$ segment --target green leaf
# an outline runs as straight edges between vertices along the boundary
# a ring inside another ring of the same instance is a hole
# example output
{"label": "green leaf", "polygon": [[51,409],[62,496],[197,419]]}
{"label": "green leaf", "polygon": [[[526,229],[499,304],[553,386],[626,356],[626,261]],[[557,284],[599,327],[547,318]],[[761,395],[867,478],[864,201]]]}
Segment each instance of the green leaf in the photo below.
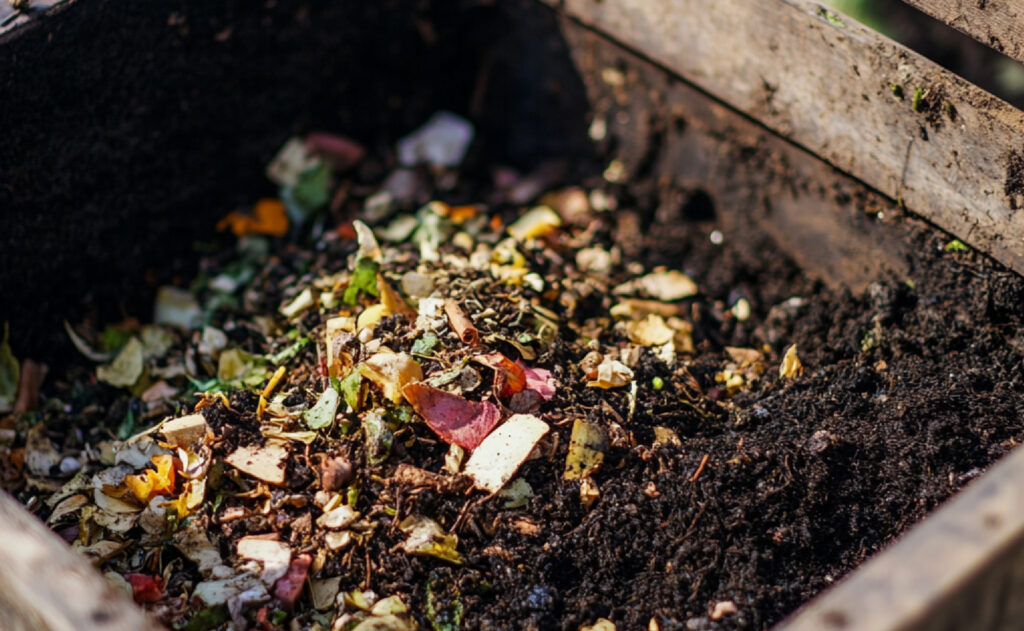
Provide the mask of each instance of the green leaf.
{"label": "green leaf", "polygon": [[333,388],[327,388],[321,395],[314,407],[304,412],[302,416],[304,421],[309,428],[315,430],[330,426],[333,422],[336,415],[340,400],[338,392]]}
{"label": "green leaf", "polygon": [[391,409],[388,413],[389,425],[397,429],[409,424],[415,419],[415,411],[408,405],[401,405]]}
{"label": "green leaf", "polygon": [[5,321],[2,342],[0,342],[0,412],[7,411],[12,408],[17,397],[17,392],[20,375],[20,367],[9,346],[9,324]]}
{"label": "green leaf", "polygon": [[944,248],[946,252],[965,252],[969,251],[969,247],[960,240],[958,239],[954,239],[946,244]]}
{"label": "green leaf", "polygon": [[220,381],[216,377],[204,380],[199,380],[186,376],[190,383],[192,392],[202,392],[212,394],[229,391],[230,385]]}
{"label": "green leaf", "polygon": [[438,338],[436,334],[431,331],[428,331],[414,341],[411,351],[413,355],[429,355],[438,343]]}
{"label": "green leaf", "polygon": [[390,454],[391,447],[393,442],[393,435],[388,428],[384,418],[379,414],[374,412],[366,415],[362,420],[362,424],[365,440],[367,461],[371,464],[378,464],[386,460]]}
{"label": "green leaf", "polygon": [[131,332],[111,326],[107,326],[103,331],[102,340],[103,347],[109,351],[114,351],[124,346],[132,336]]}
{"label": "green leaf", "polygon": [[126,440],[135,434],[136,426],[136,421],[134,407],[130,401],[124,418],[118,427],[116,432],[118,440]]}
{"label": "green leaf", "polygon": [[222,605],[202,610],[196,613],[192,618],[185,626],[181,628],[181,631],[208,631],[217,627],[228,621],[230,617],[226,606]]}
{"label": "green leaf", "polygon": [[322,163],[304,171],[299,175],[297,184],[292,189],[293,200],[309,211],[315,211],[325,206],[328,202],[330,197],[329,184],[329,171],[326,165]]}
{"label": "green leaf", "polygon": [[349,305],[356,305],[360,292],[364,292],[377,297],[379,294],[376,277],[379,270],[379,264],[375,261],[369,258],[364,257],[357,260],[352,278],[343,296],[343,301]]}
{"label": "green leaf", "polygon": [[222,352],[218,360],[217,379],[225,384],[249,387],[259,386],[268,376],[264,358],[253,355],[238,348],[232,348]]}
{"label": "green leaf", "polygon": [[343,395],[346,402],[353,411],[359,411],[362,401],[362,374],[357,370],[353,370],[351,373],[338,383],[338,390]]}
{"label": "green leaf", "polygon": [[925,90],[920,87],[915,90],[913,95],[912,102],[912,110],[916,112],[921,111],[925,101]]}
{"label": "green leaf", "polygon": [[296,356],[299,352],[308,342],[310,338],[302,337],[292,344],[279,352],[266,356],[266,359],[272,364],[276,366],[289,361]]}

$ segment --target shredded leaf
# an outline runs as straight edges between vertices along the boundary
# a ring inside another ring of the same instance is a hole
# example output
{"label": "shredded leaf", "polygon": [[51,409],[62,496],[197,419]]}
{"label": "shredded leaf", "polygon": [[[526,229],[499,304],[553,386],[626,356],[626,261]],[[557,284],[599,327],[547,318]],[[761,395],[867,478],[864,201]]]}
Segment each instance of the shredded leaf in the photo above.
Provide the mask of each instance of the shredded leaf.
{"label": "shredded leaf", "polygon": [[946,252],[965,252],[969,251],[969,247],[959,239],[953,239],[946,244],[944,248]]}
{"label": "shredded leaf", "polygon": [[534,208],[524,214],[507,228],[509,234],[518,241],[546,236],[561,226],[562,222],[558,214],[550,207],[541,205]]}
{"label": "shredded leaf", "polygon": [[236,211],[231,212],[217,223],[216,230],[221,231],[230,229],[232,233],[239,237],[253,234],[258,234],[281,237],[287,234],[289,227],[289,222],[284,204],[277,199],[261,199],[256,204],[250,214]]}
{"label": "shredded leaf", "polygon": [[293,359],[306,345],[310,339],[306,337],[301,337],[291,345],[286,347],[280,351],[266,356],[267,361],[274,365],[281,365]]}
{"label": "shredded leaf", "polygon": [[797,346],[794,344],[788,347],[783,357],[779,373],[781,378],[794,378],[799,376],[804,372],[804,367],[797,354]]}
{"label": "shredded leaf", "polygon": [[330,174],[326,165],[322,163],[300,172],[296,183],[291,192],[291,198],[306,211],[315,211],[325,206],[330,198],[329,184],[330,180]]}
{"label": "shredded leaf", "polygon": [[464,467],[464,473],[472,479],[477,487],[496,494],[510,481],[537,444],[549,432],[549,425],[535,416],[527,414],[516,414],[488,435],[476,448]]}
{"label": "shredded leaf", "polygon": [[576,418],[573,425],[563,477],[567,480],[579,479],[589,476],[597,470],[603,461],[605,452],[608,448],[608,438],[606,433],[600,425]]}
{"label": "shredded leaf", "polygon": [[524,478],[520,477],[515,479],[499,492],[498,496],[505,500],[504,507],[508,509],[520,508],[528,506],[530,498],[533,496],[533,490],[530,484]]}
{"label": "shredded leaf", "polygon": [[626,327],[629,338],[633,343],[645,346],[658,346],[663,345],[673,340],[675,336],[675,331],[667,325],[664,319],[660,316],[652,313],[642,320],[636,320],[626,323]]}
{"label": "shredded leaf", "polygon": [[412,356],[406,353],[397,353],[380,351],[359,365],[359,372],[367,379],[382,389],[385,397],[394,403],[399,403],[402,397],[403,388],[408,384],[422,380],[423,376],[422,369]]}
{"label": "shredded leaf", "polygon": [[237,348],[224,350],[221,354],[218,361],[217,378],[220,382],[250,387],[259,386],[267,377],[268,372],[263,359]]}
{"label": "shredded leaf", "polygon": [[116,387],[132,387],[142,375],[144,370],[144,349],[142,344],[137,338],[132,337],[115,358],[111,364],[98,367],[96,373],[98,379]]}
{"label": "shredded leaf", "polygon": [[432,556],[456,564],[462,564],[462,557],[457,550],[458,538],[455,534],[446,534],[435,521],[423,516],[408,516],[399,525],[399,529],[408,536],[401,548],[407,553],[424,556]]}
{"label": "shredded leaf", "polygon": [[437,345],[439,340],[436,334],[431,331],[427,331],[414,341],[411,350],[412,354],[425,356],[430,354]]}
{"label": "shredded leaf", "polygon": [[330,426],[334,421],[340,401],[339,393],[332,387],[324,390],[317,402],[312,408],[303,413],[302,417],[304,422],[310,429],[317,430]]}
{"label": "shredded leaf", "polygon": [[495,370],[495,390],[501,398],[506,398],[523,390],[527,384],[525,372],[521,366],[499,353],[490,353],[473,356],[472,360]]}
{"label": "shredded leaf", "polygon": [[362,427],[364,434],[367,459],[371,464],[379,464],[388,458],[393,441],[393,435],[389,429],[382,415],[376,412],[371,412],[362,419]]}
{"label": "shredded leaf", "polygon": [[361,292],[375,297],[379,295],[377,276],[380,266],[376,261],[368,257],[364,257],[357,260],[353,271],[353,275],[343,295],[343,303],[350,305],[356,305]]}

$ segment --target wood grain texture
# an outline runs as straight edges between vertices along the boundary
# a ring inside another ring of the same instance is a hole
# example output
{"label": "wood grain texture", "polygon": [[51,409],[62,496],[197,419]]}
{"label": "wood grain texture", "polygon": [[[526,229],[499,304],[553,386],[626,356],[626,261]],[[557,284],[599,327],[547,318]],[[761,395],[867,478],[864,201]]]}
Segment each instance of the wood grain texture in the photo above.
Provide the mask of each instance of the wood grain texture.
{"label": "wood grain texture", "polygon": [[985,44],[990,47],[1019,61],[1024,61],[1024,0],[903,0],[907,3]]}
{"label": "wood grain texture", "polygon": [[14,36],[17,32],[28,29],[41,18],[69,7],[75,0],[33,0],[29,2],[27,8],[21,9],[15,9],[11,3],[6,0],[0,4],[0,43]]}
{"label": "wood grain texture", "polygon": [[1019,598],[1024,585],[1024,495],[1019,491],[1024,477],[1024,450],[1018,448],[888,549],[868,561],[849,576],[775,628],[780,631],[1005,631],[1024,628],[1024,599]]}
{"label": "wood grain texture", "polygon": [[0,492],[0,607],[0,628],[12,631],[76,631],[86,629],[101,631],[147,631],[161,628],[124,596],[114,591],[86,558],[75,553],[51,531],[26,511],[23,506],[4,492]]}
{"label": "wood grain texture", "polygon": [[713,223],[729,241],[746,244],[751,266],[760,266],[773,250],[756,247],[767,236],[808,274],[834,286],[861,290],[886,276],[902,280],[908,274],[907,223],[889,201],[823,161],[720,103],[658,66],[566,18],[561,29],[575,65],[585,85],[593,121],[607,130],[595,147],[608,159],[615,158],[622,164],[632,191],[658,209],[648,239],[670,252],[682,238],[673,230],[692,230],[677,222],[682,202],[697,193],[706,193],[713,204]]}
{"label": "wood grain texture", "polygon": [[807,0],[672,0],[667,2],[566,0],[560,4],[566,13],[622,42],[864,182],[1017,271],[1024,272],[1024,118],[1022,112],[915,53],[848,18]]}

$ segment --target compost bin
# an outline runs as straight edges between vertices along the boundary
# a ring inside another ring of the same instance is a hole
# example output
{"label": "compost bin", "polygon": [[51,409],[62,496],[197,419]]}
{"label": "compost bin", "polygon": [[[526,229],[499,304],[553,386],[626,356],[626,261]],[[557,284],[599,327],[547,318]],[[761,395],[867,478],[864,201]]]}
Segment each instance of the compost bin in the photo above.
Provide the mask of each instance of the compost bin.
{"label": "compost bin", "polygon": [[[674,51],[637,55],[539,2],[115,2],[79,0],[7,11],[1,32],[0,167],[1,248],[0,471],[4,488],[52,529],[50,534],[8,505],[4,608],[20,628],[137,628],[132,599],[157,623],[175,628],[692,629],[765,628],[777,623],[898,537],[1021,441],[1022,280],[971,246],[990,233],[961,232],[954,212],[919,210],[956,236],[920,220],[882,183],[870,189],[810,152],[856,172],[860,154],[819,151],[823,131],[793,125],[794,143],[732,109],[662,66]],[[904,100],[890,84],[871,85],[923,141],[941,146],[957,121],[972,122],[978,98],[947,108],[935,92],[912,92]],[[847,18],[808,9],[816,29],[849,41],[872,37]],[[631,24],[574,5],[568,12],[629,42]],[[914,204],[931,199],[913,184],[930,179],[914,166],[901,184]],[[47,587],[47,572],[82,586],[76,594]],[[763,119],[775,132],[783,116],[767,99]],[[854,615],[831,609],[822,620],[839,629]],[[984,248],[1015,266],[1015,245]],[[40,554],[18,554],[21,540],[38,542]],[[961,502],[961,514],[991,506]]]}

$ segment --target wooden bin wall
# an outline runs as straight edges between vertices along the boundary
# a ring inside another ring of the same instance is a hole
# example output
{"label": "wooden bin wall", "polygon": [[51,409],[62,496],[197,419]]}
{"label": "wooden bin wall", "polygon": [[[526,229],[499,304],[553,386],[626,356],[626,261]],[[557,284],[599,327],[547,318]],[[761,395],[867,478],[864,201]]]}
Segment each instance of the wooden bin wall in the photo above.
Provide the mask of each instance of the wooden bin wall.
{"label": "wooden bin wall", "polygon": [[[278,3],[158,2],[130,5],[109,0],[67,0],[28,18],[0,11],[0,53],[7,62],[0,69],[0,114],[9,138],[0,145],[0,207],[10,229],[3,234],[0,290],[18,299],[0,302],[0,320],[12,320],[21,354],[60,354],[59,322],[84,304],[129,304],[145,294],[136,270],[185,253],[222,210],[267,190],[261,167],[287,135],[321,127],[343,131],[380,147],[443,107],[474,117],[490,144],[480,148],[519,166],[560,155],[588,165],[594,158],[585,134],[587,107],[606,121],[626,169],[648,169],[664,175],[649,194],[669,201],[680,191],[706,191],[728,231],[764,230],[804,267],[830,283],[862,287],[870,278],[901,273],[905,263],[897,227],[863,210],[906,207],[1014,268],[1023,270],[1024,114],[926,60],[828,8],[803,0],[674,0],[670,2],[565,0],[552,13],[531,0],[485,3]],[[1024,473],[1024,457],[1017,451],[896,545],[799,613],[784,628],[886,629],[945,628],[1014,628],[1020,625],[1007,590],[1018,584],[1018,559],[1024,546],[1024,505],[1011,490]],[[1019,58],[1014,21],[1018,3],[1010,0],[991,16],[974,10],[955,15],[939,0],[914,0],[915,4]],[[625,59],[620,81],[603,72],[613,60]],[[0,514],[0,527],[8,530],[23,516]],[[69,558],[51,536],[53,558]],[[25,629],[38,627],[40,617],[25,614]],[[608,36],[640,54],[625,52],[607,41]]]}

